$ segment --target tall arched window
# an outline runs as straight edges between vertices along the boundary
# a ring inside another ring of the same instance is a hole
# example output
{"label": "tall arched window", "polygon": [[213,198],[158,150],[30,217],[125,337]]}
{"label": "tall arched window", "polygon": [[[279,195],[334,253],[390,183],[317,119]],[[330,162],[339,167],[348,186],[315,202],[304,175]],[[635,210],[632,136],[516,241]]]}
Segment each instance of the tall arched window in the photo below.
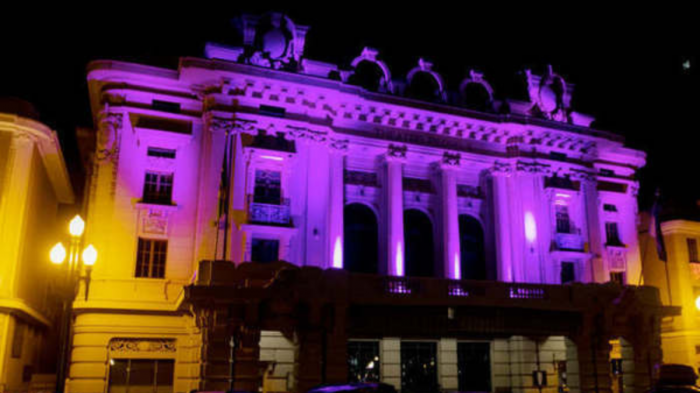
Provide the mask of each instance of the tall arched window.
{"label": "tall arched window", "polygon": [[466,215],[459,215],[459,221],[460,237],[461,265],[462,279],[477,280],[485,280],[487,277],[484,250],[484,237],[483,230],[479,221],[473,217]]}
{"label": "tall arched window", "polygon": [[370,61],[365,60],[360,62],[357,66],[354,73],[350,76],[349,81],[350,84],[360,86],[370,91],[375,92],[380,91],[383,86],[385,76],[383,71],[379,65]]}
{"label": "tall arched window", "polygon": [[405,253],[405,274],[409,277],[433,277],[435,274],[435,268],[434,263],[435,259],[433,233],[433,228],[431,220],[426,214],[419,210],[409,209],[404,212],[404,231]]}
{"label": "tall arched window", "polygon": [[344,211],[344,241],[343,260],[345,270],[357,273],[363,273],[378,274],[378,225],[375,213],[368,206],[357,203],[346,205]]}
{"label": "tall arched window", "polygon": [[427,72],[417,72],[410,81],[407,91],[409,97],[427,101],[432,101],[436,102],[441,100],[441,96],[440,85],[434,76]]}

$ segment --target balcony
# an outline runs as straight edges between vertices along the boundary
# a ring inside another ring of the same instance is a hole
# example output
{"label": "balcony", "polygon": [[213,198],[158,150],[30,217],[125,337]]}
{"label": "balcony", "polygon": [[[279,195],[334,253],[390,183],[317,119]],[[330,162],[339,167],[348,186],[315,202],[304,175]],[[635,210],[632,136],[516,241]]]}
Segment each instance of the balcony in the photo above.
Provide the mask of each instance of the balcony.
{"label": "balcony", "polygon": [[554,233],[554,243],[556,250],[563,251],[584,251],[584,239],[580,234],[576,233]]}
{"label": "balcony", "polygon": [[249,198],[249,207],[248,211],[249,217],[248,221],[252,224],[259,224],[281,226],[291,226],[290,203],[289,199],[282,199],[281,204],[275,204],[255,202],[251,195]]}

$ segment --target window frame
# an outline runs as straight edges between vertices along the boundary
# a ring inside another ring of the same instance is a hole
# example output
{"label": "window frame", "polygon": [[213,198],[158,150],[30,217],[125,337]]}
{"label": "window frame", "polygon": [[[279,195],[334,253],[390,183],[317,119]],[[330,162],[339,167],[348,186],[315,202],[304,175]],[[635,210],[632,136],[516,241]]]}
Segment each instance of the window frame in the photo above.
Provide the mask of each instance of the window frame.
{"label": "window frame", "polygon": [[[614,221],[606,221],[605,224],[606,246],[621,247],[625,246],[620,237],[619,226],[618,222]],[[614,231],[610,229],[614,227]]]}
{"label": "window frame", "polygon": [[[146,204],[165,205],[172,205],[174,201],[172,201],[174,186],[174,172],[163,172],[147,170],[144,174],[144,179],[142,193],[141,202]],[[150,176],[155,176],[155,181],[149,181]],[[154,189],[151,191],[151,186]]]}
{"label": "window frame", "polygon": [[686,242],[688,254],[688,262],[691,263],[700,263],[700,256],[698,253],[698,243],[696,238],[686,238]]}
{"label": "window frame", "polygon": [[[137,252],[134,273],[134,277],[138,279],[164,279],[166,276],[168,249],[168,240],[164,239],[156,239],[140,237],[139,236],[137,244]],[[156,253],[163,255],[162,270],[162,275],[156,276],[154,274],[154,270]],[[148,249],[144,256],[148,261],[141,262],[142,251],[146,246]],[[156,245],[163,245],[163,251],[156,250]],[[144,263],[145,265],[146,275],[139,275],[144,269]]]}
{"label": "window frame", "polygon": [[[113,358],[108,361],[108,374],[106,380],[106,391],[109,393],[113,387],[118,387],[124,389],[124,391],[129,392],[132,387],[129,383],[130,381],[131,365],[133,361],[148,362],[152,362],[154,366],[152,375],[153,387],[152,393],[160,392],[159,387],[171,387],[171,392],[175,392],[175,379],[176,359],[168,358],[140,358]],[[127,365],[125,379],[125,385],[112,385],[113,373],[112,368],[115,362],[126,362]],[[158,375],[159,363],[167,363],[172,364],[172,377],[169,385],[158,386]],[[145,386],[143,385],[134,385],[137,386]]]}

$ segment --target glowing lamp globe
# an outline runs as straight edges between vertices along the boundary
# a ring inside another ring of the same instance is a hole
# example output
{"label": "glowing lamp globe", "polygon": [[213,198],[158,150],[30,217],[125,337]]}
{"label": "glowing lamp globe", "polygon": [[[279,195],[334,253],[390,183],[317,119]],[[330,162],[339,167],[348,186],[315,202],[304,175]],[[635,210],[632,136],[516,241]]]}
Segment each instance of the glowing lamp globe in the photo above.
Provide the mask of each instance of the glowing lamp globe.
{"label": "glowing lamp globe", "polygon": [[89,245],[83,252],[82,257],[85,266],[90,267],[94,266],[96,262],[98,254],[97,251],[93,245]]}
{"label": "glowing lamp globe", "polygon": [[59,242],[51,249],[50,254],[50,259],[53,264],[59,265],[63,263],[66,257],[67,253],[65,248],[62,243]]}
{"label": "glowing lamp globe", "polygon": [[85,223],[82,218],[78,215],[76,215],[70,222],[69,227],[69,231],[72,237],[79,237],[83,234],[85,227]]}
{"label": "glowing lamp globe", "polygon": [[695,303],[696,309],[700,311],[700,295],[697,299],[696,297]]}

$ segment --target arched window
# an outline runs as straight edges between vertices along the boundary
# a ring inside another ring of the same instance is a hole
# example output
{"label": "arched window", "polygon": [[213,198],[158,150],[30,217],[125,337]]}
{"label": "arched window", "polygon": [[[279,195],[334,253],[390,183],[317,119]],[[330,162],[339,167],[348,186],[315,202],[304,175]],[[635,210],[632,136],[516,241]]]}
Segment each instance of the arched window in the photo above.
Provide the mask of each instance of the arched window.
{"label": "arched window", "polygon": [[433,228],[431,220],[426,214],[419,210],[409,209],[404,212],[404,231],[405,253],[405,275],[409,277],[433,277],[435,273],[434,263],[435,259],[433,233]]}
{"label": "arched window", "polygon": [[357,273],[361,273],[378,274],[378,227],[376,215],[370,208],[363,204],[355,203],[345,206],[344,211],[344,247],[343,254],[345,270]]}
{"label": "arched window", "polygon": [[434,75],[430,74],[432,73],[420,71],[422,72],[416,72],[412,77],[407,92],[409,97],[427,101],[441,101],[441,95],[440,86]]}
{"label": "arched window", "polygon": [[350,84],[362,87],[369,91],[378,92],[383,86],[385,76],[384,72],[378,64],[370,61],[364,60],[359,63],[356,68],[354,73],[350,77],[348,82]]}
{"label": "arched window", "polygon": [[459,215],[459,221],[460,237],[461,265],[462,279],[475,280],[483,280],[487,279],[484,249],[484,237],[483,230],[479,221],[473,217],[466,215]]}

